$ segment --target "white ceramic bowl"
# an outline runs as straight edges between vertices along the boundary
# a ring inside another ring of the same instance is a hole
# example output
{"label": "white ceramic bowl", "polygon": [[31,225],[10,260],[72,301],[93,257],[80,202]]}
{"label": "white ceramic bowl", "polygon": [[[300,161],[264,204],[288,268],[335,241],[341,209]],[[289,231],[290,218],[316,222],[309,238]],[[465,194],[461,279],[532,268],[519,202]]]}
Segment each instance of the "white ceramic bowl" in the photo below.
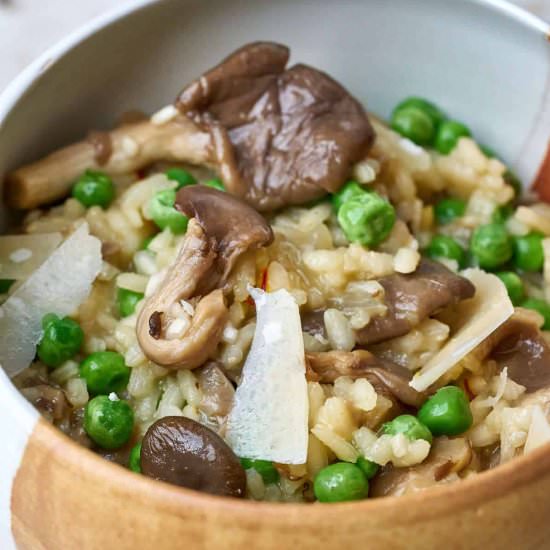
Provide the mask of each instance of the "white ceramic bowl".
{"label": "white ceramic bowl", "polygon": [[[293,58],[328,71],[373,111],[385,117],[402,97],[416,94],[430,98],[471,127],[477,137],[498,151],[527,183],[535,178],[546,154],[550,136],[550,28],[540,20],[500,0],[167,0],[162,1],[142,0],[90,23],[50,50],[28,68],[0,97],[0,174],[85,134],[90,129],[108,128],[120,113],[136,107],[149,112],[172,101],[181,87],[237,47],[250,40],[267,39],[289,44]],[[116,539],[116,548],[147,548],[156,539],[162,547],[234,548],[246,544],[260,548],[316,547],[336,548],[370,540],[376,548],[421,548],[433,540],[458,548],[517,548],[519,540],[550,545],[550,531],[542,513],[550,508],[550,462],[547,449],[458,485],[452,490],[435,490],[432,496],[343,505],[302,507],[233,502],[156,484],[101,461],[38,421],[38,416],[0,371],[0,436],[4,447],[0,457],[0,547],[13,547],[12,524],[21,548],[72,548],[70,540],[82,548],[94,548]],[[489,522],[474,529],[476,536],[469,538],[467,521]],[[176,538],[181,533],[194,536],[189,545]],[[5,227],[11,214],[0,211],[0,221]],[[506,514],[524,518],[524,524],[516,525]],[[507,503],[497,510],[490,500]],[[146,520],[148,506],[153,514],[149,526]],[[394,520],[395,530],[386,531]],[[325,526],[324,517],[334,518]]]}

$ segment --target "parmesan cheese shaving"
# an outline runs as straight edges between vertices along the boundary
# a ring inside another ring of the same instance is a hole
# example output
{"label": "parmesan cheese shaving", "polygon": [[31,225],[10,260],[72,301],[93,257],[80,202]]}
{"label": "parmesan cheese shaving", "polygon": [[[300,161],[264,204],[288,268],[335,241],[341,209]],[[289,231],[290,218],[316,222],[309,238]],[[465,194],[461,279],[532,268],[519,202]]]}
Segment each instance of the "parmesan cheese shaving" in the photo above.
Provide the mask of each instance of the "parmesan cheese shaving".
{"label": "parmesan cheese shaving", "polygon": [[61,233],[53,233],[22,235],[14,235],[0,236],[0,279],[13,279],[20,280],[25,279],[35,271],[48,257],[59,244],[62,239]]}
{"label": "parmesan cheese shaving", "polygon": [[448,371],[493,332],[513,314],[514,308],[509,298],[505,287],[498,277],[484,272],[478,269],[468,269],[461,274],[469,279],[477,289],[474,297],[459,304],[453,314],[453,319],[456,326],[452,326],[453,335],[447,343],[414,377],[409,385],[418,391],[424,391]]}
{"label": "parmesan cheese shaving", "polygon": [[258,289],[250,289],[250,293],[256,304],[257,322],[253,343],[243,368],[241,383],[235,393],[234,404],[227,421],[227,441],[238,456],[249,458],[271,460],[286,464],[302,464],[306,462],[308,443],[308,396],[305,369],[304,349],[299,311],[296,303],[288,291],[282,289],[272,293],[266,293]]}
{"label": "parmesan cheese shaving", "polygon": [[41,322],[44,314],[53,313],[63,316],[73,313],[89,294],[92,284],[102,267],[101,244],[97,238],[89,235],[87,224],[83,224],[60,245],[42,264],[8,299],[0,308],[0,362],[8,375],[13,376],[27,367],[33,360],[42,331]]}

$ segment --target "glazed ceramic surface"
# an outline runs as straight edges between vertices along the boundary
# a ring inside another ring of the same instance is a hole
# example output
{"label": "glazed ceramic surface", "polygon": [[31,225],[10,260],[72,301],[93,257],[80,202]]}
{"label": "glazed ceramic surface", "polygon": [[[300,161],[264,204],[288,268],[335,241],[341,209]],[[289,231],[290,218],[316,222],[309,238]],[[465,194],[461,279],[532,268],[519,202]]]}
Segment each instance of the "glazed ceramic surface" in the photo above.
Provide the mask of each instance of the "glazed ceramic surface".
{"label": "glazed ceramic surface", "polygon": [[[373,111],[385,116],[399,99],[412,93],[429,97],[469,125],[482,142],[490,143],[527,182],[546,177],[538,173],[547,151],[550,134],[550,29],[542,21],[498,0],[258,0],[146,0],[95,21],[43,55],[0,96],[0,174],[85,134],[90,129],[109,128],[121,112],[137,108],[150,112],[172,101],[181,87],[237,47],[251,40],[272,39],[292,47],[293,58],[328,71]],[[4,445],[0,458],[0,548],[88,549],[191,548],[332,548],[357,547],[377,549],[404,548],[550,548],[550,452],[546,447],[498,469],[457,484],[410,497],[348,504],[310,506],[259,504],[216,498],[156,483],[112,465],[74,444],[40,419],[0,371],[0,436]],[[5,227],[11,214],[1,211],[0,221]]]}

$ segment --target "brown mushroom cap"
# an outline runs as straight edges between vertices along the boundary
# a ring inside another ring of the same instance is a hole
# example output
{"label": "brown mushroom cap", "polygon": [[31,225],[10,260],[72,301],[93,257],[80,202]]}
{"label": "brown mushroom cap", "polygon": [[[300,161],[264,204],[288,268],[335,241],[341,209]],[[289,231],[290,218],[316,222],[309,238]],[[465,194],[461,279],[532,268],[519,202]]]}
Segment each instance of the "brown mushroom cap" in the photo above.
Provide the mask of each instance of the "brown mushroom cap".
{"label": "brown mushroom cap", "polygon": [[425,393],[416,391],[409,385],[412,375],[408,369],[378,358],[366,350],[356,350],[349,352],[344,351],[310,352],[306,353],[306,362],[308,369],[305,374],[309,379],[326,383],[333,383],[339,376],[348,376],[354,379],[365,378],[374,386],[378,393],[389,394],[395,397],[402,403],[416,407],[420,407],[427,397]]}
{"label": "brown mushroom cap", "polygon": [[199,423],[186,417],[164,417],[153,424],[147,431],[142,441],[141,456],[141,467],[143,474],[158,480],[200,491],[221,496],[244,497],[246,486],[246,474],[238,459],[229,447],[216,433]]}
{"label": "brown mushroom cap", "polygon": [[533,316],[532,312],[520,308],[516,308],[514,315],[488,338],[491,348],[490,358],[497,362],[499,369],[507,368],[509,377],[517,383],[525,387],[528,394],[550,386],[550,348],[537,325],[537,315]]}
{"label": "brown mushroom cap", "polygon": [[353,164],[365,156],[374,141],[374,133],[364,109],[343,87],[323,72],[304,65],[284,69],[290,53],[284,45],[267,42],[258,42],[243,46],[183,90],[177,100],[177,107],[193,121],[210,132],[221,175],[230,192],[243,198],[260,211],[273,210],[282,206],[302,204],[337,190],[345,181]]}
{"label": "brown mushroom cap", "polygon": [[204,291],[224,283],[239,256],[247,250],[269,245],[273,239],[272,229],[261,215],[241,200],[222,191],[203,185],[184,186],[177,194],[175,204],[176,208],[190,218],[195,218],[203,230],[208,239],[214,242],[212,246],[216,254],[216,259],[207,278],[201,281],[200,288]]}
{"label": "brown mushroom cap", "polygon": [[388,309],[386,315],[374,317],[367,326],[357,331],[357,341],[362,345],[374,344],[380,342],[406,334],[415,326],[441,309],[473,296],[475,292],[475,287],[469,280],[456,274],[438,262],[422,259],[416,271],[407,275],[399,274],[390,275],[379,280],[385,291],[385,303]]}

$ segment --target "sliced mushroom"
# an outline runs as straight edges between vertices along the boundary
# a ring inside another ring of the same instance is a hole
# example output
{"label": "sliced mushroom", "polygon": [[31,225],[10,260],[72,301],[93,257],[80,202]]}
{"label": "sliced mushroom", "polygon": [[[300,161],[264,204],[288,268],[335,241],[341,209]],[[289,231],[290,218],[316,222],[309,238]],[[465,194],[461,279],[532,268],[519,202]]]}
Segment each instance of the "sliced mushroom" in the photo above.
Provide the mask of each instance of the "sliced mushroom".
{"label": "sliced mushroom", "polygon": [[537,323],[538,319],[530,311],[516,308],[514,315],[490,337],[493,344],[490,357],[496,361],[500,369],[507,368],[508,376],[517,383],[525,387],[528,394],[550,386],[550,347],[542,335]]}
{"label": "sliced mushroom", "polygon": [[180,486],[216,495],[238,497],[244,497],[246,486],[246,474],[238,459],[226,443],[214,432],[200,423],[185,417],[164,417],[153,424],[147,431],[142,441],[141,456],[141,465],[142,473],[150,477]]}
{"label": "sliced mushroom", "polygon": [[326,383],[331,383],[341,376],[348,376],[354,379],[367,378],[379,393],[390,394],[406,405],[420,407],[426,398],[425,394],[417,391],[410,387],[409,382],[412,376],[408,370],[390,362],[382,360],[365,350],[356,350],[351,352],[339,351],[317,352],[306,353],[306,363],[308,367],[306,375],[310,379]]}
{"label": "sliced mushroom", "polygon": [[87,169],[99,169],[110,175],[126,174],[143,168],[154,162],[162,160],[173,162],[182,161],[199,165],[212,165],[211,139],[208,133],[200,130],[191,120],[181,115],[163,124],[154,124],[150,120],[120,127],[108,133],[103,133],[102,148],[108,139],[110,151],[108,158],[98,156],[98,146],[97,139],[80,142],[61,149],[34,163],[20,168],[7,176],[5,188],[5,197],[9,206],[20,209],[30,209],[59,200],[68,194],[75,180]]}
{"label": "sliced mushroom", "polygon": [[344,88],[323,72],[304,65],[297,65],[285,70],[289,55],[288,47],[268,42],[258,42],[245,45],[184,89],[177,100],[178,108],[200,126],[210,131],[221,175],[230,192],[243,198],[260,211],[272,210],[287,205],[302,204],[337,190],[348,176],[352,165],[365,156],[374,140],[374,133],[364,109]]}
{"label": "sliced mushroom", "polygon": [[[174,369],[192,369],[201,365],[212,355],[218,344],[228,317],[228,313],[222,290],[216,288],[224,285],[236,260],[244,252],[270,243],[273,237],[271,229],[262,216],[240,200],[225,193],[205,186],[197,185],[181,189],[177,196],[177,207],[192,217],[178,255],[156,292],[146,300],[137,320],[137,337],[143,352],[155,363]],[[202,295],[195,310],[190,326],[181,339],[167,340],[164,336],[171,321],[170,314],[171,307],[179,301]]]}
{"label": "sliced mushroom", "polygon": [[271,210],[287,204],[301,204],[338,189],[349,175],[352,164],[364,157],[374,140],[374,133],[363,108],[346,90],[324,73],[300,64],[285,70],[289,55],[288,47],[271,43],[255,43],[244,46],[186,88],[176,101],[181,113],[169,112],[165,120],[153,119],[122,126],[110,132],[95,133],[89,139],[64,148],[32,164],[23,167],[9,174],[5,186],[6,202],[14,208],[28,209],[53,202],[67,195],[74,181],[87,169],[100,169],[111,175],[133,172],[157,161],[182,162],[217,167],[230,192],[244,198],[260,210]]}
{"label": "sliced mushroom", "polygon": [[469,280],[454,273],[438,262],[422,259],[416,271],[408,275],[396,274],[385,277],[379,280],[385,291],[385,303],[388,309],[386,315],[374,317],[366,327],[357,331],[357,341],[362,345],[374,344],[380,342],[406,334],[415,326],[441,309],[473,296],[475,292],[475,288]]}
{"label": "sliced mushroom", "polygon": [[391,466],[384,468],[382,472],[371,481],[369,495],[373,497],[390,496],[399,496],[425,490],[438,484],[451,482],[460,479],[456,474],[465,469],[472,459],[472,452],[469,442],[464,438],[458,438],[450,439],[446,437],[440,437],[435,439],[428,458],[421,464],[406,468],[395,468]]}
{"label": "sliced mushroom", "polygon": [[195,185],[182,188],[177,194],[175,204],[176,208],[191,218],[195,218],[213,243],[212,247],[215,251],[216,257],[214,263],[207,276],[201,279],[197,292],[201,293],[217,286],[224,284],[236,261],[247,250],[269,245],[273,239],[273,233],[271,228],[260,214],[240,200],[228,194],[204,185]]}
{"label": "sliced mushroom", "polygon": [[145,355],[157,364],[170,368],[184,368],[191,369],[202,365],[214,351],[218,343],[228,318],[228,312],[222,291],[214,290],[200,299],[197,305],[189,328],[181,339],[169,340],[163,337],[167,326],[163,318],[174,304],[193,296],[201,278],[207,275],[217,255],[212,248],[213,242],[208,239],[197,221],[191,220],[177,258],[168,271],[158,291],[147,299],[138,317],[136,331],[139,343]]}
{"label": "sliced mushroom", "polygon": [[202,398],[199,407],[203,411],[208,415],[217,416],[225,416],[230,412],[233,402],[235,391],[233,386],[217,362],[211,361],[196,371],[200,390],[202,394]]}

